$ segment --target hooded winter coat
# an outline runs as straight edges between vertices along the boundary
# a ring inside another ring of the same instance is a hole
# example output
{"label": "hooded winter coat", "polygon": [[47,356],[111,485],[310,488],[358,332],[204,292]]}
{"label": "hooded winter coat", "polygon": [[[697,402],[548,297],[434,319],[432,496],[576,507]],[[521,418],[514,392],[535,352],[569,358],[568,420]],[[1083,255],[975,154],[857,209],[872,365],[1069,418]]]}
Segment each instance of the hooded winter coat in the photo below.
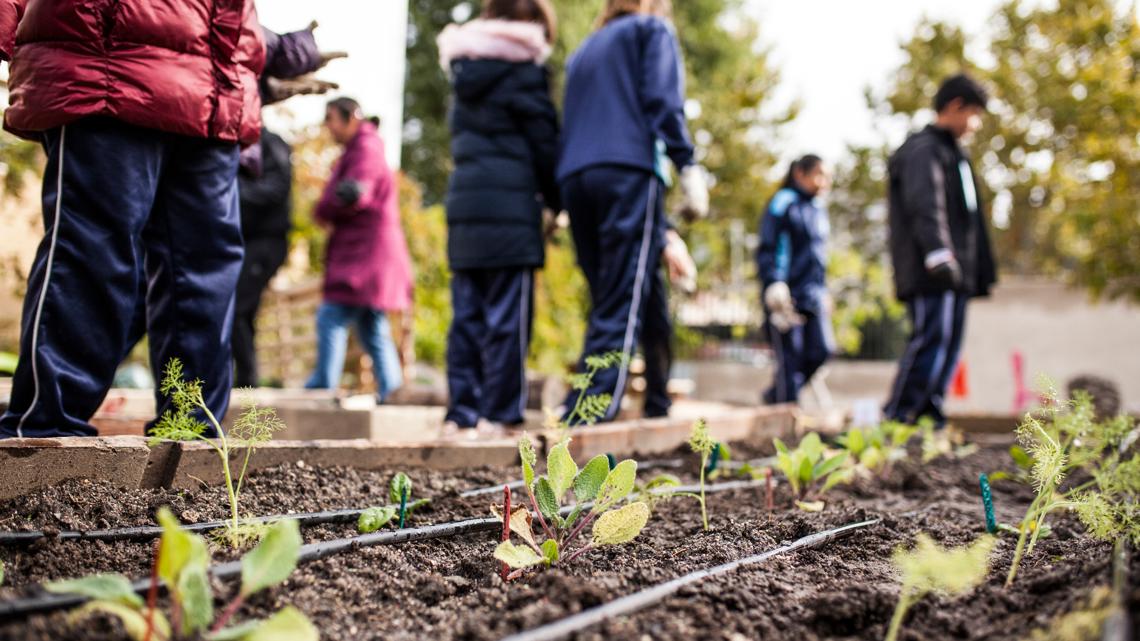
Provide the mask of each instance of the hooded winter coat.
{"label": "hooded winter coat", "polygon": [[25,138],[40,139],[36,134],[88,116],[107,116],[137,126],[221,141],[251,143],[257,140],[260,128],[258,77],[265,63],[265,45],[252,0],[0,0],[0,59],[9,60],[9,106],[4,115],[4,128]]}
{"label": "hooded winter coat", "polygon": [[[332,229],[327,245],[324,299],[328,302],[385,311],[406,310],[411,304],[414,283],[411,262],[401,223],[396,177],[386,162],[383,144],[374,125],[364,121],[337,162],[315,210],[316,218],[331,225]],[[345,191],[354,195],[350,203],[345,200]],[[344,183],[351,183],[352,189],[344,190]]]}
{"label": "hooded winter coat", "polygon": [[450,26],[440,35],[441,64],[450,71],[455,98],[450,115],[454,168],[446,198],[448,229],[448,256],[451,269],[478,269],[516,267],[541,267],[544,262],[542,207],[560,210],[560,196],[554,177],[558,140],[557,114],[550,97],[549,74],[543,65],[550,51],[540,24],[478,19],[461,26]]}

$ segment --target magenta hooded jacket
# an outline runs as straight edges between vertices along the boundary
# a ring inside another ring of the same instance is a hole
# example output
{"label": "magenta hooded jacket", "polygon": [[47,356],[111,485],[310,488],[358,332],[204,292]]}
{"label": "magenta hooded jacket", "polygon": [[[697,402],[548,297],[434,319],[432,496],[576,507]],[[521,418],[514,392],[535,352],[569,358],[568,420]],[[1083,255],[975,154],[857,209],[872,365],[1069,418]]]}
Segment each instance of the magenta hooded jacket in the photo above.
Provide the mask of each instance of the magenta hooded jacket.
{"label": "magenta hooded jacket", "polygon": [[[338,159],[315,210],[315,218],[331,225],[332,230],[327,244],[324,295],[325,302],[389,311],[405,310],[410,307],[414,285],[411,262],[401,223],[396,176],[387,164],[383,144],[374,125],[364,122]],[[353,205],[344,205],[336,194],[337,185],[345,181],[353,181],[360,186],[360,197]]]}

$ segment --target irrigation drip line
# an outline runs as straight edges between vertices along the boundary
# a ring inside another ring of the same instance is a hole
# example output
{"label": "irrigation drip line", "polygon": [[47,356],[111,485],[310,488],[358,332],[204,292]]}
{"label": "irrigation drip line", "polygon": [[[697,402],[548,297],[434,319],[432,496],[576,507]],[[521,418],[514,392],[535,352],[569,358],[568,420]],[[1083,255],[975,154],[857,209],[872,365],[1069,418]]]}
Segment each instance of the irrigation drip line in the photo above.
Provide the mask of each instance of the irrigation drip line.
{"label": "irrigation drip line", "polygon": [[713,577],[731,572],[745,566],[762,563],[773,557],[796,550],[822,545],[859,529],[878,524],[882,519],[875,519],[848,525],[803,537],[793,542],[759,554],[691,573],[626,596],[537,628],[505,637],[500,641],[554,641],[613,617],[626,615],[649,606],[675,593],[685,586]]}
{"label": "irrigation drip line", "polygon": [[[298,563],[320,560],[344,552],[380,545],[392,545],[499,529],[503,524],[497,517],[469,519],[434,525],[381,532],[303,545],[300,550]],[[27,616],[34,613],[52,611],[81,605],[90,599],[82,596],[51,594],[40,586],[36,596],[8,601],[0,601],[0,621]],[[241,560],[214,565],[210,569],[210,574],[220,580],[241,576]],[[734,481],[706,486],[705,493],[712,493],[759,486],[763,481]],[[675,492],[699,492],[699,485],[658,488],[651,493],[664,494]],[[150,588],[150,578],[132,581],[132,589],[141,594]],[[561,511],[567,515],[572,508],[568,506]],[[583,503],[582,508],[590,507],[593,503]]]}

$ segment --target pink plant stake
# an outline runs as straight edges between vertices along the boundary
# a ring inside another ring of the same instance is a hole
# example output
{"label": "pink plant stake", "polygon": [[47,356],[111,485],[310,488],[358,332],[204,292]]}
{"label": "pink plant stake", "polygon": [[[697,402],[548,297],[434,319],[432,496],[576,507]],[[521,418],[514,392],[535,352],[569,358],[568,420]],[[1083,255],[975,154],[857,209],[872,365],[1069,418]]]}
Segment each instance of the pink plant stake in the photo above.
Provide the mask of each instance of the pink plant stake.
{"label": "pink plant stake", "polygon": [[[509,486],[504,486],[504,503],[502,541],[508,541],[510,536],[511,500],[511,491]],[[506,562],[501,562],[501,577],[505,583],[509,578],[510,568]]]}

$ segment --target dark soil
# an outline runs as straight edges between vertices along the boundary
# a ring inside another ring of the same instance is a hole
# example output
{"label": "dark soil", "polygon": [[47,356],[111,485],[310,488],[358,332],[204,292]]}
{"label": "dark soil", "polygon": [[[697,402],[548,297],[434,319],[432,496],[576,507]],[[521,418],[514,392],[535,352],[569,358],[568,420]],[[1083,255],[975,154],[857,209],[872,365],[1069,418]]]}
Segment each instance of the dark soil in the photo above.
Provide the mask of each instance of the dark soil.
{"label": "dark soil", "polygon": [[[883,522],[820,548],[796,552],[688,588],[653,607],[580,633],[578,639],[882,639],[897,598],[890,553],[924,531],[948,546],[969,543],[984,531],[976,475],[1006,467],[1008,458],[1003,447],[987,447],[963,459],[942,459],[927,465],[902,461],[887,479],[864,479],[830,493],[825,511],[813,514],[787,509],[791,500],[782,487],[777,492],[778,511],[765,511],[762,490],[741,490],[709,496],[712,532],[701,530],[699,507],[689,499],[659,502],[648,527],[633,544],[586,553],[572,567],[544,572],[504,585],[491,554],[498,537],[488,534],[360,550],[301,566],[286,584],[254,598],[241,615],[260,616],[292,603],[311,616],[325,639],[491,639],[546,623],[688,572],[754,554],[814,532],[869,518],[883,518]],[[1023,563],[1017,582],[1008,591],[1002,588],[1015,540],[1002,538],[987,583],[970,596],[957,599],[926,597],[913,607],[904,627],[903,639],[1021,639],[1083,603],[1092,588],[1110,583],[1109,545],[1089,539],[1074,518],[1062,514],[1051,519],[1054,530]],[[156,506],[169,503],[189,521],[225,517],[225,499],[215,489],[180,494],[125,492],[90,484],[72,484],[0,507],[0,515],[18,511],[20,524],[63,527],[148,524]],[[245,496],[246,508],[256,513],[312,510],[384,502],[389,474],[279,468],[253,479]],[[53,542],[32,550],[0,549],[15,588],[0,590],[0,598],[22,595],[21,584],[102,569],[143,577],[149,562],[150,545]],[[0,624],[0,639],[125,640],[115,623],[96,618],[78,628],[68,628],[63,612]],[[433,496],[516,477],[517,470],[479,470],[460,476],[412,474],[418,492]],[[442,498],[418,518],[430,522],[485,515],[494,495],[473,499]],[[1033,495],[1029,487],[1002,481],[993,488],[1000,521],[1016,522]],[[306,540],[349,535],[352,526],[306,529]],[[1140,593],[1133,584],[1131,608],[1140,612]],[[17,516],[0,520],[2,529],[16,528]],[[217,585],[220,594],[232,593],[236,585]],[[1140,563],[1133,561],[1133,576],[1140,576]]]}

